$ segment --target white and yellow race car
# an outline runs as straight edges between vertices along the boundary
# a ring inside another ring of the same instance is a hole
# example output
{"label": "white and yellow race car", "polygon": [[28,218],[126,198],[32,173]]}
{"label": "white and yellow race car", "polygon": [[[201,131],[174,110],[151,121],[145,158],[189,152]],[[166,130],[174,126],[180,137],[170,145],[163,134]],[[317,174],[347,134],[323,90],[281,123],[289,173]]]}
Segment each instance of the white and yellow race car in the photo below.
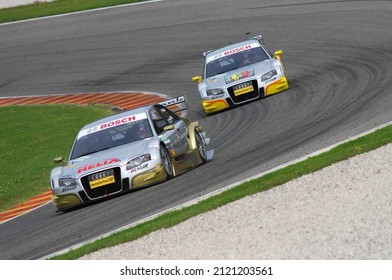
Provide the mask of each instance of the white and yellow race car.
{"label": "white and yellow race car", "polygon": [[262,36],[258,35],[242,42],[234,44],[218,49],[209,51],[204,53],[205,61],[203,76],[194,76],[191,81],[198,82],[198,90],[201,96],[203,109],[207,115],[254,100],[286,90],[289,86],[286,78],[281,60],[282,50],[277,51],[273,54],[269,51],[264,43]]}
{"label": "white and yellow race car", "polygon": [[[197,122],[190,122],[186,117],[186,109],[185,97],[181,96],[162,103],[126,111],[98,120],[83,127],[79,132],[73,144],[66,166],[59,166],[52,169],[50,177],[53,204],[62,212],[80,205],[106,198],[128,191],[162,182],[211,160],[214,150],[207,151],[206,147],[210,142]],[[64,162],[64,158],[55,159],[56,163]],[[172,111],[168,107],[177,109]]]}

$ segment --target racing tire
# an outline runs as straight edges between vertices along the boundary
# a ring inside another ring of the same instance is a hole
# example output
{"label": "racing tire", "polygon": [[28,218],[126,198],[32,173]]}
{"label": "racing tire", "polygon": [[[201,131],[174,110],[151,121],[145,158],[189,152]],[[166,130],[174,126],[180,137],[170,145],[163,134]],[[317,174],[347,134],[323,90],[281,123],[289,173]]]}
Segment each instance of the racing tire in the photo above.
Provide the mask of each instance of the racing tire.
{"label": "racing tire", "polygon": [[207,160],[207,156],[206,147],[203,135],[199,128],[196,128],[195,131],[195,135],[196,147],[200,156],[202,163],[205,163]]}
{"label": "racing tire", "polygon": [[168,152],[166,148],[162,144],[160,147],[160,155],[163,167],[166,174],[167,181],[173,177],[173,166],[172,161]]}

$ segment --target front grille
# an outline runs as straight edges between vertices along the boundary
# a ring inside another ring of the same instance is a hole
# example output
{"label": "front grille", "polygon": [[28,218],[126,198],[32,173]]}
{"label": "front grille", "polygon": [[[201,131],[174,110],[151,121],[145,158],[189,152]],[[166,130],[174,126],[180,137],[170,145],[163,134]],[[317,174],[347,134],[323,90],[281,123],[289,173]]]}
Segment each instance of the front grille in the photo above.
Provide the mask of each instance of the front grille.
{"label": "front grille", "polygon": [[234,103],[237,104],[241,103],[258,98],[259,96],[259,90],[257,80],[253,80],[249,82],[251,82],[253,87],[253,90],[249,92],[243,94],[237,95],[234,94],[234,87],[243,84],[243,83],[230,87],[227,89],[230,96]]}
{"label": "front grille", "polygon": [[[116,168],[104,170],[82,177],[81,180],[83,187],[87,195],[91,199],[95,199],[107,196],[112,194],[117,193],[122,191],[121,172],[120,168],[116,166]],[[99,180],[104,180],[106,174],[113,175],[114,179],[114,183],[102,183],[93,185],[93,182]],[[103,175],[101,174],[106,173]]]}

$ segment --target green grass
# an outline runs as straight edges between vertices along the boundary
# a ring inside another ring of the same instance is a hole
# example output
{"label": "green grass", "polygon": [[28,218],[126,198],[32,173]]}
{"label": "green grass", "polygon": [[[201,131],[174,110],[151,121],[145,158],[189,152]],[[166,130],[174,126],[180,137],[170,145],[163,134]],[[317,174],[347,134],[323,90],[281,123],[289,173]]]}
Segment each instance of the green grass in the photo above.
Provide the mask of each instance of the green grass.
{"label": "green grass", "polygon": [[59,156],[67,158],[75,136],[82,126],[94,120],[112,113],[108,106],[44,105],[35,105],[33,106],[20,106],[0,107],[1,128],[0,133],[0,176],[0,212],[6,210],[15,205],[44,192],[50,189],[49,181],[50,171],[54,166],[53,159]]}
{"label": "green grass", "polygon": [[52,259],[76,259],[84,255],[98,250],[134,240],[159,229],[169,228],[190,218],[205,212],[210,211],[224,205],[247,196],[261,192],[278,186],[299,177],[316,171],[337,162],[342,161],[359,154],[370,151],[392,142],[392,126],[388,126],[373,133],[360,138],[338,146],[325,153],[315,156],[303,161],[273,172],[261,177],[242,184],[215,196],[209,198],[194,205],[178,210],[171,211],[151,220],[122,231],[113,234],[81,247],[51,258]]}
{"label": "green grass", "polygon": [[48,16],[56,15],[74,12],[94,9],[99,8],[119,5],[132,3],[143,2],[147,0],[58,0],[51,2],[37,2],[32,4],[15,7],[0,9],[0,23],[3,23]]}

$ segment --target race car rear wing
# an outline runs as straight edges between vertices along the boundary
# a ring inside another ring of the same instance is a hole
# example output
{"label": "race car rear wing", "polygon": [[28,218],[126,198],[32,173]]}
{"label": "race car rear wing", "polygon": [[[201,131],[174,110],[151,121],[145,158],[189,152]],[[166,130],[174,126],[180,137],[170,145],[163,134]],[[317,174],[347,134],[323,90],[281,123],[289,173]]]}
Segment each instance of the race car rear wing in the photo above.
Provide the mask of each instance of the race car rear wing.
{"label": "race car rear wing", "polygon": [[172,99],[166,100],[162,102],[157,103],[168,108],[179,116],[183,118],[187,118],[188,114],[188,111],[186,103],[185,96],[179,96]]}

